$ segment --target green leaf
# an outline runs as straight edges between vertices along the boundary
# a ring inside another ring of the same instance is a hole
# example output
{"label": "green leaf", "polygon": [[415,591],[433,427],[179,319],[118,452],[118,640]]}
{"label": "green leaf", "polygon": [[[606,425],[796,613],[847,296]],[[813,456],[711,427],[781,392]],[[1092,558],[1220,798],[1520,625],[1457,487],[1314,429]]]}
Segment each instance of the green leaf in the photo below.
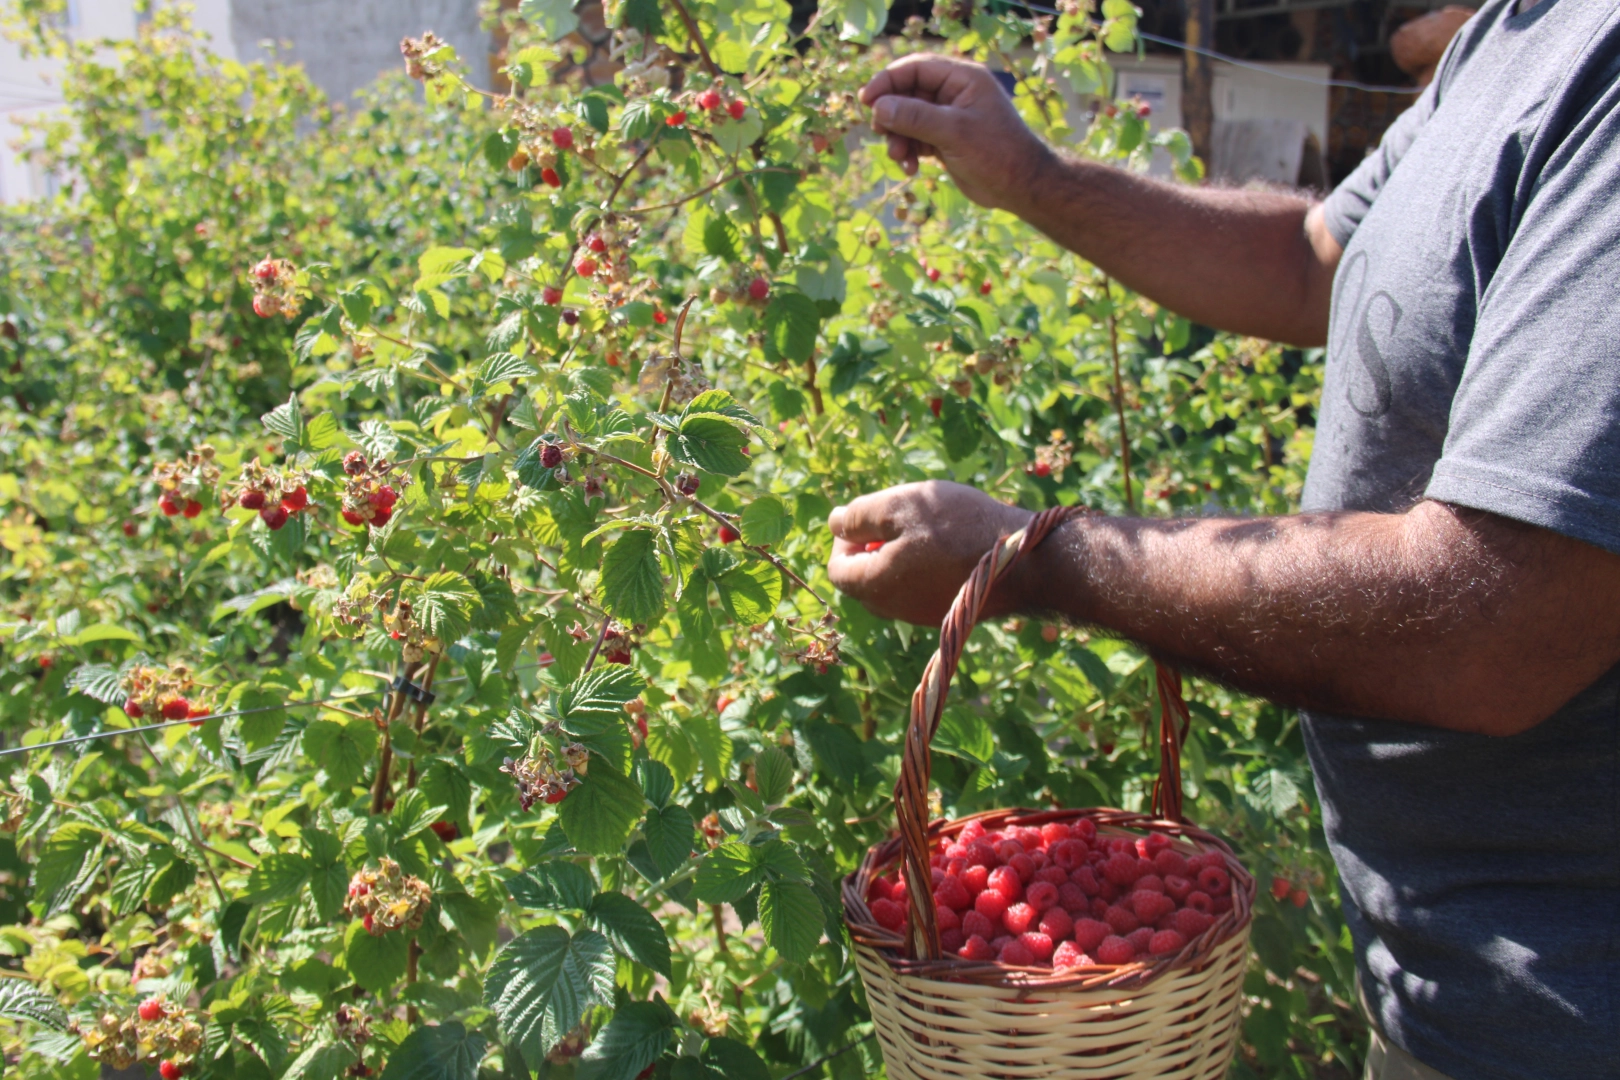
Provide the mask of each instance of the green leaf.
{"label": "green leaf", "polygon": [[788,534],[792,527],[793,517],[781,499],[774,496],[764,496],[756,499],[746,507],[741,516],[741,533],[745,542],[752,545],[766,546],[780,543]]}
{"label": "green leaf", "polygon": [[123,626],[107,623],[98,623],[60,639],[63,645],[78,646],[104,641],[117,641],[138,642],[142,639],[133,631]]}
{"label": "green leaf", "polygon": [[356,920],[350,924],[345,936],[344,967],[359,986],[375,993],[382,993],[401,980],[406,973],[408,946],[408,934],[397,931],[375,936],[368,932],[361,921]]}
{"label": "green leaf", "polygon": [[604,935],[621,954],[667,977],[670,973],[671,954],[667,935],[657,920],[639,903],[620,892],[602,892],[592,899],[585,913],[589,924]]}
{"label": "green leaf", "polygon": [[425,830],[442,817],[448,807],[434,804],[420,788],[408,789],[399,796],[390,816],[391,827],[397,840],[405,840]]}
{"label": "green leaf", "polygon": [[368,719],[357,718],[346,721],[322,719],[312,721],[304,733],[302,743],[304,754],[326,772],[333,788],[345,792],[358,781],[375,754],[379,735],[376,725]]}
{"label": "green leaf", "polygon": [[716,579],[722,605],[734,620],[743,625],[752,626],[764,622],[774,613],[782,595],[782,579],[775,567],[764,561],[738,565]]}
{"label": "green leaf", "polygon": [[737,262],[740,257],[738,247],[740,237],[737,228],[726,216],[709,217],[703,224],[702,244],[707,254],[723,260],[728,264]]}
{"label": "green leaf", "polygon": [[505,382],[513,382],[520,378],[537,375],[538,371],[531,362],[508,352],[497,352],[486,358],[480,367],[476,377],[477,381],[486,387],[492,386]]}
{"label": "green leaf", "polygon": [[262,416],[261,421],[266,428],[273,433],[281,436],[296,445],[301,442],[303,435],[303,421],[296,394],[289,396],[288,401]]}
{"label": "green leaf", "polygon": [[667,877],[681,867],[691,855],[693,848],[694,823],[690,811],[678,804],[669,804],[660,809],[650,810],[642,824],[642,831],[650,853],[662,876]]}
{"label": "green leaf", "polygon": [[978,446],[982,436],[981,423],[978,413],[974,406],[954,393],[944,395],[941,416],[941,424],[944,437],[946,454],[953,461],[959,461],[971,454]]}
{"label": "green leaf", "polygon": [[610,942],[597,932],[584,928],[572,936],[559,925],[536,927],[507,943],[495,956],[484,984],[483,1003],[495,1013],[507,1035],[521,1044],[527,1060],[542,1061],[548,1051],[577,1025],[588,1006],[612,1004],[616,966]]}
{"label": "green leaf", "polygon": [[579,851],[594,855],[605,856],[620,853],[631,831],[642,816],[645,802],[640,786],[608,766],[606,762],[596,761],[581,781],[558,806],[559,816],[564,829]]}
{"label": "green leaf", "polygon": [[669,453],[679,462],[707,472],[729,477],[738,476],[751,466],[750,458],[740,450],[748,443],[748,433],[735,423],[713,414],[701,413],[685,417],[668,443]]}
{"label": "green leaf", "polygon": [[472,613],[479,600],[479,594],[462,574],[449,571],[441,571],[428,577],[415,592],[414,615],[430,633],[447,643],[457,640],[470,629]]}
{"label": "green leaf", "polygon": [[574,31],[580,22],[573,10],[573,0],[522,0],[519,9],[519,16],[537,29],[547,41],[556,41]]}
{"label": "green leaf", "polygon": [[308,1045],[291,1064],[281,1080],[338,1080],[347,1076],[349,1068],[359,1060],[357,1053],[344,1042],[316,1042]]}
{"label": "green leaf", "polygon": [[48,914],[55,914],[70,905],[93,881],[98,871],[104,835],[101,830],[85,822],[70,821],[56,830],[46,842],[34,869],[33,893],[36,898],[45,901]]}
{"label": "green leaf", "polygon": [[570,731],[593,731],[606,724],[616,723],[623,728],[627,717],[623,707],[646,689],[646,681],[631,668],[621,665],[605,665],[579,677],[558,695],[557,710],[562,727]]}
{"label": "green leaf", "polygon": [[619,1008],[606,1028],[600,1032],[582,1056],[577,1074],[580,1080],[632,1080],[661,1057],[675,1039],[678,1021],[672,1010],[659,998],[650,1002],[631,1002]]}
{"label": "green leaf", "polygon": [[735,903],[759,885],[763,877],[763,871],[756,862],[756,851],[740,841],[728,841],[711,850],[699,863],[694,882],[693,897],[703,903]]}
{"label": "green leaf", "polygon": [[773,294],[764,316],[765,350],[767,358],[774,363],[782,360],[803,363],[809,359],[814,349],[820,328],[820,317],[814,301],[797,290],[779,288]]}
{"label": "green leaf", "polygon": [[803,963],[809,959],[820,940],[825,923],[825,915],[815,893],[808,885],[789,881],[766,881],[761,887],[759,903],[759,917],[767,941],[788,963]]}
{"label": "green leaf", "polygon": [[660,809],[664,807],[673,793],[674,785],[673,777],[668,768],[662,763],[645,757],[636,764],[636,777],[641,784],[645,798],[653,806]]}
{"label": "green leaf", "polygon": [[525,906],[545,910],[571,910],[582,911],[588,908],[598,891],[597,885],[588,870],[565,859],[552,859],[529,868],[526,872],[510,879],[507,883],[509,894],[519,903]]}
{"label": "green leaf", "polygon": [[644,38],[651,39],[663,32],[664,25],[657,0],[627,0],[620,8],[621,18],[621,26],[640,30]]}
{"label": "green leaf", "polygon": [[65,682],[66,689],[76,691],[104,704],[120,704],[126,699],[119,672],[107,665],[95,664],[84,664],[75,669]]}
{"label": "green leaf", "polygon": [[742,1043],[723,1037],[714,1037],[707,1040],[702,1051],[701,1060],[704,1065],[723,1080],[770,1080],[770,1072],[764,1062],[752,1048]]}
{"label": "green leaf", "polygon": [[494,902],[480,899],[463,892],[439,892],[437,896],[444,913],[464,938],[475,955],[481,958],[486,955],[495,943],[499,927],[500,905]]}
{"label": "green leaf", "polygon": [[623,533],[604,553],[602,567],[603,598],[608,611],[626,623],[653,624],[663,611],[665,602],[665,584],[655,545],[654,533],[643,529],[634,529]]}
{"label": "green leaf", "polygon": [[419,1027],[409,1033],[404,1040],[389,1056],[388,1064],[379,1080],[477,1080],[479,1064],[485,1053],[486,1039],[475,1031],[469,1032],[460,1022],[451,1021],[440,1024]]}
{"label": "green leaf", "polygon": [[241,898],[255,904],[265,904],[296,895],[309,879],[311,866],[309,860],[300,855],[282,853],[265,856],[250,873],[246,893]]}
{"label": "green leaf", "polygon": [[1300,787],[1293,777],[1279,769],[1271,768],[1262,772],[1250,782],[1246,799],[1255,809],[1270,813],[1274,817],[1284,817],[1298,806],[1301,796]]}
{"label": "green leaf", "polygon": [[337,444],[342,437],[338,420],[330,411],[318,415],[308,423],[299,442],[300,449],[318,452]]}
{"label": "green leaf", "polygon": [[792,789],[793,777],[793,764],[788,754],[779,747],[769,746],[755,757],[755,780],[760,799],[767,805],[780,804]]}
{"label": "green leaf", "polygon": [[465,276],[471,271],[471,260],[477,253],[476,249],[465,248],[433,247],[426,250],[418,257],[419,276],[412,286],[412,292],[423,293],[438,289],[452,280]]}
{"label": "green leaf", "polygon": [[886,0],[837,0],[827,14],[841,23],[840,39],[869,45],[876,35],[882,31],[887,21],[889,4]]}
{"label": "green leaf", "polygon": [[32,983],[19,979],[7,979],[0,982],[0,1016],[7,1019],[31,1022],[63,1033],[70,1029],[70,1020],[66,1012],[54,997],[45,993]]}
{"label": "green leaf", "polygon": [[969,761],[982,767],[989,766],[995,752],[994,738],[990,728],[984,719],[969,709],[952,705],[945,711],[932,743],[933,750]]}

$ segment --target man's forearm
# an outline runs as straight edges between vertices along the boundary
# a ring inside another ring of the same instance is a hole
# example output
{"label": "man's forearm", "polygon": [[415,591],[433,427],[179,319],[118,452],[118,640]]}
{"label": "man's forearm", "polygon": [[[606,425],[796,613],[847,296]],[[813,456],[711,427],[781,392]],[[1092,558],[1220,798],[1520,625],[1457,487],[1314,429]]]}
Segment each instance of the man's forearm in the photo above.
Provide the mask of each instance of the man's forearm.
{"label": "man's forearm", "polygon": [[[1512,734],[1543,719],[1615,663],[1615,619],[1590,613],[1579,582],[1612,579],[1614,556],[1553,533],[1436,503],[1423,503],[1403,516],[1347,512],[1248,520],[1077,519],[1049,538],[1012,585],[1028,607],[1051,606],[1044,598],[1060,598],[1060,614],[1141,642],[1161,655],[1283,704],[1494,734]],[[1570,574],[1570,559],[1592,559],[1593,575]],[[1570,619],[1586,623],[1571,634]]]}
{"label": "man's forearm", "polygon": [[1273,192],[1173,185],[1117,168],[1046,154],[1009,208],[1053,239],[1151,299],[1195,321],[1232,331],[1303,346],[1319,345],[1325,340],[1332,274],[1339,250],[1316,219],[1306,226],[1311,204],[1301,196]]}

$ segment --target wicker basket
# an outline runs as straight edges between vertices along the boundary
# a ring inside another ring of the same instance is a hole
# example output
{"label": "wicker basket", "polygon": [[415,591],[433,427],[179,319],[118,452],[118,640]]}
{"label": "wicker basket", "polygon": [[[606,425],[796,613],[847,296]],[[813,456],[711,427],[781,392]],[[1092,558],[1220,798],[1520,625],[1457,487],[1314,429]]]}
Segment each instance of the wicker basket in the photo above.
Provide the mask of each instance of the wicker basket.
{"label": "wicker basket", "polygon": [[[1217,1080],[1224,1075],[1235,1045],[1255,883],[1222,840],[1181,820],[1180,750],[1189,718],[1176,671],[1159,667],[1161,768],[1150,815],[1103,809],[993,811],[952,822],[928,822],[929,746],[963,647],[995,583],[1073,510],[1047,510],[985,555],[963,587],[942,627],[940,642],[913,697],[896,800],[898,833],[873,849],[843,884],[844,914],[891,1080],[1036,1080]],[[1232,908],[1175,954],[1125,964],[1063,969],[1025,968],[942,955],[935,920],[929,850],[976,819],[989,829],[1089,818],[1103,835],[1161,833],[1184,855],[1219,851],[1232,881]],[[908,885],[908,939],[875,923],[865,899],[873,880],[898,864]]]}

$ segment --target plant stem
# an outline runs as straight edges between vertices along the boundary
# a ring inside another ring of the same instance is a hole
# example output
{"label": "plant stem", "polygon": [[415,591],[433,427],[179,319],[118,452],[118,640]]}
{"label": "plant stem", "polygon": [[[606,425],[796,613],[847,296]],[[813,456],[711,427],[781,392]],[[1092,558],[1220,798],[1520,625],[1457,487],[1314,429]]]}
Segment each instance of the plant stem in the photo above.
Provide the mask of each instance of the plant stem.
{"label": "plant stem", "polygon": [[606,616],[603,620],[598,636],[586,663],[582,670],[582,674],[590,672],[598,656],[612,621],[611,616]]}
{"label": "plant stem", "polygon": [[[401,689],[393,693],[385,719],[377,777],[374,785],[371,811],[374,815],[383,813],[389,794],[390,776],[392,764],[391,725],[402,713],[405,702],[405,692]],[[413,661],[404,665],[403,676],[406,682],[410,682],[419,665]]]}
{"label": "plant stem", "polygon": [[641,215],[678,207],[732,181],[756,174],[772,172],[798,174],[800,170],[776,166],[766,166],[760,168],[736,171],[708,185],[671,202],[635,208],[618,212],[625,215]]}
{"label": "plant stem", "polygon": [[1131,464],[1130,443],[1125,413],[1124,394],[1119,351],[1117,316],[1114,305],[1111,279],[1105,276],[1104,280],[1106,297],[1108,302],[1108,325],[1113,374],[1113,396],[1119,431],[1125,500],[1129,512],[1134,514],[1136,510],[1131,477]]}
{"label": "plant stem", "polygon": [[679,15],[690,39],[696,47],[705,68],[711,77],[718,79],[722,74],[709,52],[707,45],[697,26],[695,21],[681,0],[670,0]]}
{"label": "plant stem", "polygon": [[[435,653],[429,663],[422,685],[424,691],[431,690],[438,666],[443,654]],[[424,703],[418,705],[414,721],[414,729],[418,737],[424,732],[428,705]],[[416,787],[417,778],[416,757],[413,755],[408,771],[406,786],[408,790]]]}

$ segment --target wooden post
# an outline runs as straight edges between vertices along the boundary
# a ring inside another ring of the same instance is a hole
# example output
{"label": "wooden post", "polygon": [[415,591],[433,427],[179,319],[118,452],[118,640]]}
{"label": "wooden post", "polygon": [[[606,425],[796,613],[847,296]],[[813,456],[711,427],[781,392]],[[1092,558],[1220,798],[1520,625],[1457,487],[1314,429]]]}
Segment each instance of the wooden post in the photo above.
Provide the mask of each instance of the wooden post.
{"label": "wooden post", "polygon": [[1183,52],[1181,112],[1183,125],[1191,140],[1195,154],[1204,162],[1206,174],[1213,172],[1213,60],[1196,52],[1194,48],[1213,50],[1215,41],[1215,0],[1185,0],[1186,14],[1184,37],[1187,48]]}

